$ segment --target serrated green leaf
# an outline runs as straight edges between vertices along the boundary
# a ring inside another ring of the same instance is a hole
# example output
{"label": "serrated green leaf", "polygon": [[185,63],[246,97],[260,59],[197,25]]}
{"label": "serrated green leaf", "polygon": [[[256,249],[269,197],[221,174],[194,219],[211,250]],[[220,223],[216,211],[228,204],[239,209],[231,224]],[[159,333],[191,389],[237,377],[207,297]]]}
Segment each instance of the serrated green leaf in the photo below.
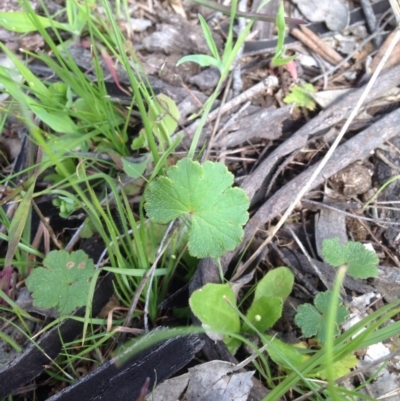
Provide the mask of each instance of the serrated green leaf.
{"label": "serrated green leaf", "polygon": [[344,252],[344,245],[340,244],[338,236],[334,238],[323,240],[322,245],[322,255],[325,261],[331,265],[336,267],[344,265],[346,262],[346,252]]}
{"label": "serrated green leaf", "polygon": [[301,328],[303,335],[307,338],[313,337],[317,334],[322,317],[321,315],[313,305],[309,304],[299,305],[295,319],[295,323]]}
{"label": "serrated green leaf", "polygon": [[296,107],[304,107],[310,110],[314,110],[316,105],[314,100],[311,94],[315,92],[315,88],[310,84],[305,83],[301,86],[296,85],[290,88],[290,94],[283,99],[286,104],[294,103]]}
{"label": "serrated green leaf", "polygon": [[[283,302],[282,298],[278,297],[270,297],[265,295],[260,297],[252,303],[246,314],[246,317],[258,331],[263,332],[268,329],[272,327],[281,316],[282,314]],[[254,333],[253,329],[252,329],[244,322],[242,327],[242,331]]]}
{"label": "serrated green leaf", "polygon": [[268,272],[257,284],[254,296],[254,301],[265,295],[269,297],[279,297],[285,300],[290,294],[292,290],[294,281],[294,276],[291,270],[287,267],[278,267]]}
{"label": "serrated green leaf", "polygon": [[51,251],[46,257],[43,262],[44,267],[40,267],[33,270],[27,279],[26,284],[34,299],[34,305],[38,307],[49,308],[56,307],[58,311],[64,314],[69,314],[77,308],[86,304],[88,294],[90,286],[90,281],[94,273],[94,262],[81,250],[70,253],[63,251]]}
{"label": "serrated green leaf", "polygon": [[348,268],[347,273],[352,276],[358,278],[363,278],[376,277],[379,273],[377,266],[379,259],[376,254],[372,251],[365,248],[362,243],[352,242],[346,243],[347,261]]}
{"label": "serrated green leaf", "polygon": [[[295,317],[295,322],[301,329],[304,336],[308,338],[315,336],[320,343],[325,343],[326,337],[326,328],[327,316],[332,295],[331,291],[327,291],[318,293],[314,301],[314,306],[310,304],[305,304],[298,307],[298,311]],[[337,324],[335,335],[339,335],[339,330],[338,325],[344,322],[344,321],[348,315],[348,311],[344,306],[340,305],[337,310],[336,319],[336,326]]]}
{"label": "serrated green leaf", "polygon": [[355,242],[348,242],[344,245],[339,244],[339,239],[337,237],[330,239],[323,240],[322,254],[326,262],[336,267],[347,264],[347,273],[352,276],[358,278],[368,278],[377,276],[379,273],[377,266],[379,259],[374,252],[365,248],[361,243]]}
{"label": "serrated green leaf", "polygon": [[[192,311],[205,327],[208,327],[212,330],[217,332],[222,330],[235,333],[239,333],[240,329],[240,320],[238,315],[234,309],[229,305],[226,299],[228,299],[231,303],[236,304],[235,296],[229,284],[208,284],[193,293],[189,300],[189,304]],[[238,346],[238,340],[228,336],[225,336],[224,341],[229,348],[234,348]]]}
{"label": "serrated green leaf", "polygon": [[180,217],[189,225],[189,235],[188,248],[191,255],[198,258],[212,257],[217,258],[239,245],[243,235],[242,225],[246,223],[248,216],[247,210],[249,206],[249,200],[244,191],[238,188],[231,188],[233,181],[233,176],[223,164],[208,161],[203,165],[186,158],[178,162],[176,166],[169,167],[166,177],[161,177],[151,182],[147,187],[145,194],[146,201],[145,206],[148,215],[153,221],[164,224],[168,223]]}

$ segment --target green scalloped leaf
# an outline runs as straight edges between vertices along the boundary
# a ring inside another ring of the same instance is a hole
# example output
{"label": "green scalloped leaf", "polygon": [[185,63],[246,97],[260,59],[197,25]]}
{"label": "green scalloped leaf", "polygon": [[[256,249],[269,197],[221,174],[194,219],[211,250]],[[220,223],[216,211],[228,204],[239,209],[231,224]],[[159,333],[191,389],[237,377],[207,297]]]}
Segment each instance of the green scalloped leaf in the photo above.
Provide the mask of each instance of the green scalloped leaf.
{"label": "green scalloped leaf", "polygon": [[63,250],[59,251],[51,251],[46,257],[43,262],[44,267],[39,267],[34,269],[26,280],[26,284],[34,299],[34,304],[36,307],[49,308],[56,307],[59,312],[65,315],[69,314],[79,307],[86,305],[91,279],[95,273],[93,260],[88,258],[88,255],[82,250],[77,251],[70,254]]}
{"label": "green scalloped leaf", "polygon": [[169,167],[166,177],[160,177],[149,184],[146,189],[145,196],[146,201],[145,208],[148,216],[156,223],[166,224],[180,217],[189,227],[189,235],[188,248],[191,255],[198,258],[204,258],[208,257],[217,258],[239,245],[243,236],[242,226],[248,221],[248,215],[249,199],[241,188],[232,188],[233,176],[227,169],[225,165],[208,161],[202,165],[188,158],[179,161],[176,166]]}
{"label": "green scalloped leaf", "polygon": [[[314,306],[310,304],[304,304],[299,306],[295,319],[295,323],[301,328],[303,335],[307,338],[314,337],[314,335],[321,344],[325,343],[326,337],[327,316],[329,309],[329,305],[331,301],[331,291],[327,291],[318,293],[314,300]],[[344,322],[348,314],[347,310],[342,304],[337,308],[335,336],[339,334],[339,325]]]}
{"label": "green scalloped leaf", "polygon": [[340,244],[338,236],[334,238],[324,240],[322,246],[322,254],[326,262],[336,267],[343,265],[347,265],[347,273],[356,278],[364,278],[376,277],[379,273],[377,266],[379,259],[373,251],[369,250],[362,244],[358,242],[348,242],[344,245]]}

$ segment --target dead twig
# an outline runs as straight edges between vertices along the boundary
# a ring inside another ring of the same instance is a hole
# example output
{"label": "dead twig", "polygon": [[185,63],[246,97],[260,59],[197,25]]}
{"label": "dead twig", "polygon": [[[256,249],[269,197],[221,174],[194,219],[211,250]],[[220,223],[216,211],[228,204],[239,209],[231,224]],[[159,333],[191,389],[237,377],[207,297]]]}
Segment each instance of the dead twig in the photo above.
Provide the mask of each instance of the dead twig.
{"label": "dead twig", "polygon": [[[371,0],[361,0],[360,2],[364,13],[368,28],[371,33],[376,32],[377,28],[377,19],[372,7]],[[378,48],[381,46],[382,42],[382,37],[378,36],[373,39],[373,40],[375,47]]]}
{"label": "dead twig", "polygon": [[[287,211],[273,231],[264,242],[264,246],[270,241],[278,230],[282,225],[285,218],[289,215],[305,193],[309,190],[321,185],[325,180],[357,160],[362,159],[369,156],[370,152],[390,138],[400,134],[400,109],[386,116],[340,146],[332,156],[326,165],[322,175],[321,171],[324,165],[321,161],[314,165],[304,172],[299,175],[279,190],[261,206],[248,222],[245,228],[244,245],[252,238],[260,227],[278,216],[288,207]],[[261,245],[258,249],[246,263],[246,266],[253,261],[263,248]],[[376,135],[377,131],[381,135]]]}
{"label": "dead twig", "polygon": [[[350,115],[355,106],[366,87],[353,91],[330,107],[321,112],[296,132],[286,141],[272,152],[244,182],[242,187],[246,192],[248,196],[252,199],[267,178],[269,172],[273,170],[276,164],[285,156],[305,146],[309,140],[317,136],[320,132],[324,132]],[[382,96],[393,87],[400,84],[400,65],[395,67],[377,79],[376,84],[373,88],[368,97],[369,102]]]}
{"label": "dead twig", "polygon": [[[210,123],[216,119],[220,113],[223,114],[230,111],[238,106],[243,103],[265,91],[278,86],[278,78],[274,76],[270,76],[265,79],[242,93],[241,94],[217,109],[212,111],[208,116],[206,120],[206,124]],[[185,130],[186,135],[192,136],[196,130],[199,125],[200,121],[197,121],[194,123]],[[185,133],[183,131],[178,133],[178,135]]]}
{"label": "dead twig", "polygon": [[[291,31],[291,34],[302,42],[306,46],[314,52],[321,56],[325,60],[331,64],[336,65],[343,61],[343,57],[319,37],[315,33],[305,26],[300,26],[300,30],[296,28]],[[344,68],[349,68],[349,64],[347,62],[343,63]]]}

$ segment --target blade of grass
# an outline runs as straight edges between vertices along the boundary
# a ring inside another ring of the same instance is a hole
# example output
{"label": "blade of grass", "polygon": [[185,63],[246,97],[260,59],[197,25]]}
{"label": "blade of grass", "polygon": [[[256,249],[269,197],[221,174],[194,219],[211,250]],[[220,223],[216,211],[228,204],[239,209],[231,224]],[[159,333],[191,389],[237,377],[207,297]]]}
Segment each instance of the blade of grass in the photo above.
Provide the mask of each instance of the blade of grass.
{"label": "blade of grass", "polygon": [[9,345],[17,352],[22,352],[22,347],[17,344],[14,340],[4,333],[3,334],[0,330],[0,338],[3,342],[4,343]]}
{"label": "blade of grass", "polygon": [[[24,195],[10,224],[9,231],[9,239],[8,246],[5,258],[4,267],[11,267],[13,258],[17,249],[23,232],[27,222],[27,219],[30,213],[31,204],[34,192],[35,183],[40,172],[40,167],[37,167],[34,172],[30,183]],[[38,159],[41,160],[41,152],[39,149],[38,154]],[[27,271],[22,271],[21,274],[26,275]]]}
{"label": "blade of grass", "polygon": [[87,298],[86,308],[85,309],[84,322],[82,335],[81,344],[83,346],[85,342],[86,335],[88,326],[89,325],[92,312],[92,306],[94,294],[95,291],[98,278],[101,272],[101,270],[96,270],[92,278],[91,279],[90,286]]}
{"label": "blade of grass", "polygon": [[337,272],[328,310],[326,332],[326,342],[325,346],[326,350],[326,367],[329,395],[335,401],[339,401],[340,399],[335,383],[334,349],[337,316],[337,312],[340,302],[340,292],[346,273],[346,267],[342,266]]}

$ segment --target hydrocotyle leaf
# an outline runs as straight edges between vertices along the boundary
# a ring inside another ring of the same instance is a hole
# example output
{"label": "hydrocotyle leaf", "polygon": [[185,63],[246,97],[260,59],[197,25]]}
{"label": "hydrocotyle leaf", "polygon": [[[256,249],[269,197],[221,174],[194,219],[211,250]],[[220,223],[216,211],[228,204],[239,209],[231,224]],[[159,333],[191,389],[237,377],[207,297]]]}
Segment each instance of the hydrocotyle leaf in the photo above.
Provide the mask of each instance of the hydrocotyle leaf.
{"label": "hydrocotyle leaf", "polygon": [[340,244],[338,236],[334,238],[324,240],[322,245],[322,254],[326,262],[336,267],[343,265],[347,265],[347,273],[352,276],[358,278],[363,278],[376,277],[379,273],[377,266],[379,259],[374,251],[372,251],[365,248],[363,244],[356,242],[348,242],[344,245]]}
{"label": "hydrocotyle leaf", "polygon": [[88,294],[90,286],[90,281],[94,274],[94,262],[81,250],[70,253],[62,250],[60,251],[51,251],[46,257],[43,262],[44,267],[35,268],[26,280],[26,284],[34,299],[34,305],[37,307],[49,308],[56,307],[59,312],[65,315],[69,314],[77,308],[86,304]]}
{"label": "hydrocotyle leaf", "polygon": [[[295,317],[295,322],[301,329],[304,336],[308,338],[316,336],[317,340],[321,343],[325,343],[326,337],[327,316],[329,309],[329,305],[331,301],[332,291],[327,291],[325,292],[320,292],[314,299],[314,306],[310,304],[306,304],[298,306],[298,311]],[[339,325],[344,322],[344,321],[348,315],[347,309],[342,305],[337,308],[336,321],[337,325],[335,335],[339,335]]]}
{"label": "hydrocotyle leaf", "polygon": [[154,222],[166,224],[177,218],[181,218],[189,225],[189,235],[188,248],[191,255],[198,258],[212,257],[217,258],[240,244],[243,234],[242,226],[248,219],[249,199],[241,188],[231,188],[233,181],[233,176],[227,169],[225,165],[208,161],[203,165],[186,158],[178,162],[176,166],[170,167],[167,172],[167,176],[156,179],[148,185],[145,194],[145,207],[147,214]]}

